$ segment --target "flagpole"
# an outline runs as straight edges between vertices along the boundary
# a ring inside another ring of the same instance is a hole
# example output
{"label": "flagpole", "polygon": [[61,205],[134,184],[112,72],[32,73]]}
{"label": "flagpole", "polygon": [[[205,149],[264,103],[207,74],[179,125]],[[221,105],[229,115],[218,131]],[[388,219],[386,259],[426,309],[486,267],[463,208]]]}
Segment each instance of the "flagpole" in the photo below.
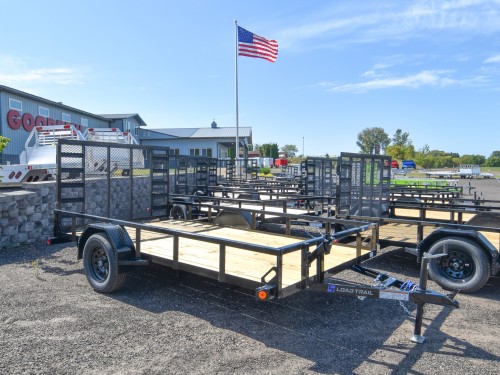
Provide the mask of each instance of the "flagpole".
{"label": "flagpole", "polygon": [[237,20],[235,20],[235,95],[236,117],[236,136],[235,151],[237,176],[239,177],[239,172],[240,168],[238,167],[239,151],[239,123],[238,100],[238,29]]}

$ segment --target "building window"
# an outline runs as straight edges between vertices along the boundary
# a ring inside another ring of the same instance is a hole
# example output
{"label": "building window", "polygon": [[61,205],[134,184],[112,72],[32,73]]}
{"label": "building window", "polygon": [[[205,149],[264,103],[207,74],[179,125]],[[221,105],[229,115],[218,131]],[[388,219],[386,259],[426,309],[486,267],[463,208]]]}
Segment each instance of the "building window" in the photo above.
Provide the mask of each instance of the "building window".
{"label": "building window", "polygon": [[88,127],[88,120],[87,118],[83,118],[82,116],[81,121],[81,125],[84,126]]}
{"label": "building window", "polygon": [[62,113],[62,120],[65,122],[71,123],[71,115],[66,113]]}
{"label": "building window", "polygon": [[130,121],[125,121],[124,123],[124,127],[123,131],[129,132],[131,128],[130,127]]}
{"label": "building window", "polygon": [[190,149],[190,155],[193,156],[201,156],[212,157],[212,149],[210,148],[204,148],[202,149],[197,148],[193,149]]}
{"label": "building window", "polygon": [[14,99],[10,98],[9,99],[9,109],[13,109],[18,111],[21,112],[22,110],[22,102],[19,100]]}
{"label": "building window", "polygon": [[180,155],[180,149],[176,148],[171,148],[170,151],[170,155]]}
{"label": "building window", "polygon": [[49,117],[49,109],[44,107],[39,107],[39,115],[47,118]]}
{"label": "building window", "polygon": [[139,127],[135,127],[134,130],[134,134],[135,136],[139,136],[139,130],[140,128]]}

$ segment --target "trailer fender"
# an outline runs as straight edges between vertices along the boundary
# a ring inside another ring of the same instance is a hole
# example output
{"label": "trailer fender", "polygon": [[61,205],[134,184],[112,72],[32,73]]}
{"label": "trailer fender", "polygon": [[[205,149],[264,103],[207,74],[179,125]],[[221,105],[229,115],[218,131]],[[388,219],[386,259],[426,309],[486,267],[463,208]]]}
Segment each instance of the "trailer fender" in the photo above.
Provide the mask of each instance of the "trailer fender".
{"label": "trailer fender", "polygon": [[105,223],[92,223],[87,226],[80,237],[78,244],[78,260],[82,259],[83,255],[83,250],[87,241],[93,234],[100,233],[104,233],[112,246],[114,252],[117,256],[117,259],[126,259],[133,256],[135,252],[135,247],[130,237],[127,232],[122,226]]}
{"label": "trailer fender", "polygon": [[438,228],[430,234],[418,244],[417,249],[420,258],[423,254],[423,253],[428,251],[434,243],[444,238],[451,237],[458,237],[468,239],[473,241],[477,243],[484,251],[488,255],[489,259],[493,262],[497,261],[499,254],[496,248],[479,232],[472,230],[458,230],[443,228]]}

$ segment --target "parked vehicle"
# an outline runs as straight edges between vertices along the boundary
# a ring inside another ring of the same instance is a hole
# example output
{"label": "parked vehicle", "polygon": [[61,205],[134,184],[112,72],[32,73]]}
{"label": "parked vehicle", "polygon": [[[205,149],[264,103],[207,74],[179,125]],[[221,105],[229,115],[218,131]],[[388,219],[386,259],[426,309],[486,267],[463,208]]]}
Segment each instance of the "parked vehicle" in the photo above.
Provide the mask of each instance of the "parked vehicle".
{"label": "parked vehicle", "polygon": [[275,167],[286,167],[288,164],[288,159],[284,158],[277,158],[274,163]]}
{"label": "parked vehicle", "polygon": [[[65,139],[93,141],[98,142],[109,142],[123,144],[138,144],[137,140],[128,132],[122,132],[116,128],[89,128],[82,134],[74,125],[68,124],[66,125],[57,125],[37,126],[31,132],[25,144],[25,149],[20,155],[20,164],[6,165],[0,166],[0,183],[4,185],[18,185],[24,182],[34,182],[47,180],[53,177],[56,173],[56,146],[59,140]],[[106,155],[101,155],[99,149],[95,149],[95,153],[86,155],[86,163],[95,171],[103,171],[106,167],[102,161],[106,159]],[[123,158],[119,155],[113,154],[113,159],[110,168],[120,169],[126,172],[129,167],[120,163]],[[136,165],[144,165],[144,159],[142,153],[135,153],[133,161]]]}
{"label": "parked vehicle", "polygon": [[416,164],[414,160],[403,160],[402,163],[402,169],[416,169]]}
{"label": "parked vehicle", "polygon": [[23,182],[33,182],[46,180],[52,176],[56,170],[56,148],[55,146],[60,139],[77,139],[81,140],[85,139],[82,133],[73,125],[60,125],[38,126],[32,130],[25,144],[25,148],[20,155],[20,164],[4,165],[0,166],[0,182],[5,185],[19,184]]}

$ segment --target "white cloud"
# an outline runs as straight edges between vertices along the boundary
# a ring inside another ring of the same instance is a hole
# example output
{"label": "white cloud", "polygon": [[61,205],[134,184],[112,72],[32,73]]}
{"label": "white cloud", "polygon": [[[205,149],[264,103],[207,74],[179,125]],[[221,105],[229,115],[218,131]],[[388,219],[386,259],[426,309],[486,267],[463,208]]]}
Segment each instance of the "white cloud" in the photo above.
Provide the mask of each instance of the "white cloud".
{"label": "white cloud", "polygon": [[500,54],[498,55],[497,55],[490,57],[483,62],[485,63],[500,63]]}
{"label": "white cloud", "polygon": [[[424,86],[447,86],[458,83],[457,81],[446,76],[449,72],[441,71],[423,71],[416,74],[400,77],[393,77],[379,78],[363,82],[357,83],[338,85],[332,85],[327,89],[330,91],[339,91],[359,93],[368,91],[392,88],[416,88]],[[326,87],[326,83],[322,83],[322,87]]]}
{"label": "white cloud", "polygon": [[82,80],[81,73],[75,69],[67,67],[45,68],[29,68],[27,62],[14,56],[2,55],[0,57],[0,83],[9,85],[13,85],[31,83],[54,83],[63,85],[72,84],[81,84]]}
{"label": "white cloud", "polygon": [[321,20],[316,21],[283,30],[280,36],[280,47],[287,49],[301,45],[311,48],[316,48],[315,44],[330,46],[334,43],[370,43],[383,41],[433,37],[432,33],[436,31],[451,31],[455,33],[462,33],[468,37],[479,34],[500,32],[500,0],[468,0],[438,1],[418,0],[409,2],[395,2],[385,7],[378,2],[373,6],[357,7],[355,15],[346,8],[331,10],[324,10],[324,13],[318,16]]}

